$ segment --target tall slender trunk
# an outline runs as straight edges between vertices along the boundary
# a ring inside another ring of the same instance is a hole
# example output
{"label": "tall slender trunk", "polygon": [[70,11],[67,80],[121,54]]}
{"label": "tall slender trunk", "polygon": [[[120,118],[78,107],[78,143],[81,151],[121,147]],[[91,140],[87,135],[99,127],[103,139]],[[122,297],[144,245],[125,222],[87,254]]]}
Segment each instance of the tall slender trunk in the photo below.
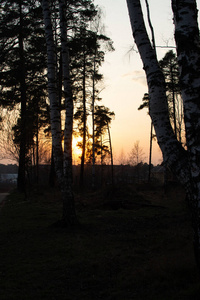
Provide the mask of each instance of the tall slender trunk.
{"label": "tall slender trunk", "polygon": [[170,71],[172,76],[171,76],[172,92],[172,98],[173,108],[173,112],[174,128],[174,132],[177,139],[177,132],[176,117],[176,111],[175,96],[175,89],[174,78],[173,73],[173,69],[171,66],[170,70],[171,69]]}
{"label": "tall slender trunk", "polygon": [[58,83],[58,99],[60,108],[60,112],[62,109],[62,89],[63,73],[62,68],[63,70],[62,64],[63,66],[62,59],[62,53],[61,51],[60,56],[58,70],[58,79],[57,77]]}
{"label": "tall slender trunk", "polygon": [[101,185],[102,187],[103,179],[103,138],[101,133]]}
{"label": "tall slender trunk", "polygon": [[[157,56],[156,51],[156,45],[155,40],[154,29],[151,21],[149,5],[148,0],[145,0],[147,10],[147,14],[148,22],[151,32],[152,42],[152,46],[155,52],[155,56]],[[148,182],[150,182],[151,174],[151,166],[152,152],[152,148],[153,132],[153,123],[151,120],[151,125],[150,140],[150,144],[149,161],[149,167]]]}
{"label": "tall slender trunk", "polygon": [[85,54],[84,52],[83,69],[83,85],[82,90],[83,88],[83,126],[82,143],[82,151],[81,160],[80,177],[80,187],[83,188],[84,186],[84,174],[85,160],[86,142],[86,121],[87,117],[86,110],[86,59]]}
{"label": "tall slender trunk", "polygon": [[150,182],[151,178],[151,169],[152,155],[152,148],[153,134],[153,124],[151,121],[150,139],[150,143],[149,156],[149,167],[148,178],[148,182]]}
{"label": "tall slender trunk", "polygon": [[60,104],[58,99],[57,84],[57,74],[56,55],[56,51],[54,43],[53,33],[51,20],[51,16],[49,8],[49,0],[43,0],[42,2],[44,18],[47,50],[47,58],[48,74],[47,72],[48,80],[48,89],[50,104],[50,119],[51,123],[52,143],[54,159],[56,175],[60,185],[62,184],[63,176],[63,157],[62,148],[61,123],[60,108]]}
{"label": "tall slender trunk", "polygon": [[95,48],[94,61],[93,70],[92,87],[92,186],[94,189],[95,185],[95,121],[94,117],[95,111],[95,82],[96,64],[96,50]]}
{"label": "tall slender trunk", "polygon": [[128,7],[133,34],[136,43],[143,63],[146,74],[148,84],[150,99],[150,113],[156,133],[158,142],[163,154],[164,161],[171,169],[185,188],[191,211],[194,234],[194,247],[198,266],[200,270],[200,164],[200,125],[199,121],[200,111],[200,105],[199,101],[200,95],[200,46],[199,31],[197,21],[196,0],[179,0],[181,1],[172,0],[172,6],[174,14],[175,30],[177,49],[178,62],[180,67],[180,79],[184,109],[187,145],[187,150],[186,152],[177,140],[170,124],[164,80],[164,76],[159,67],[155,52],[150,43],[144,23],[140,0],[127,0]]}
{"label": "tall slender trunk", "polygon": [[142,60],[146,74],[149,92],[149,102],[150,106],[149,111],[154,127],[159,145],[162,151],[164,160],[170,167],[175,169],[179,179],[189,185],[189,173],[187,161],[187,156],[186,152],[176,138],[170,123],[169,117],[164,75],[159,66],[156,56],[155,50],[152,46],[149,39],[145,26],[141,7],[140,0],[127,0],[128,7],[132,29],[134,38]]}
{"label": "tall slender trunk", "polygon": [[39,106],[38,99],[36,100],[37,102],[37,109],[36,124],[36,183],[38,186],[39,182]]}
{"label": "tall slender trunk", "polygon": [[59,0],[60,27],[61,33],[62,62],[63,68],[64,96],[65,94],[65,118],[64,141],[64,181],[62,194],[63,200],[63,216],[62,220],[65,225],[73,225],[78,223],[75,210],[73,188],[72,160],[72,144],[73,122],[73,101],[71,85],[70,77],[69,62],[69,56],[67,38],[67,26],[66,22],[65,1],[63,0]]}
{"label": "tall slender trunk", "polygon": [[107,121],[107,126],[109,141],[110,149],[111,165],[111,179],[112,185],[114,188],[114,172],[113,157],[112,144],[111,140],[111,136],[110,131],[109,124]]}
{"label": "tall slender trunk", "polygon": [[19,1],[20,24],[19,31],[19,46],[20,66],[21,66],[20,71],[20,81],[21,103],[21,114],[20,135],[20,147],[19,160],[18,177],[17,186],[19,191],[25,193],[26,195],[26,178],[25,174],[26,156],[26,147],[27,139],[26,134],[27,136],[26,124],[27,120],[26,119],[26,105],[27,101],[26,96],[26,83],[25,79],[26,74],[25,69],[24,45],[23,36],[23,18],[22,7],[22,3],[23,2]]}
{"label": "tall slender trunk", "polygon": [[200,115],[200,101],[199,103],[200,95],[200,39],[197,18],[198,12],[196,2],[195,0],[176,1],[172,0],[172,7],[174,15],[175,31],[175,36],[179,69],[180,83],[184,108],[184,114],[187,148],[189,160],[190,176],[191,189],[186,192],[189,200],[189,204],[191,208],[194,233],[194,238],[195,254],[199,269],[200,271],[200,125],[199,121]]}
{"label": "tall slender trunk", "polygon": [[73,117],[73,104],[70,86],[69,71],[69,64],[67,42],[66,25],[65,20],[64,1],[59,1],[60,17],[60,23],[62,47],[63,71],[66,115],[65,116],[64,145],[64,155],[63,157],[62,144],[61,124],[60,103],[58,98],[57,79],[57,75],[56,52],[53,35],[50,10],[48,0],[42,0],[42,5],[44,18],[47,49],[48,80],[48,88],[50,103],[50,115],[51,123],[52,141],[56,175],[61,191],[63,206],[62,226],[74,225],[77,221],[75,210],[72,186],[72,139]]}
{"label": "tall slender trunk", "polygon": [[54,157],[53,152],[53,148],[52,146],[51,153],[51,163],[49,177],[49,186],[51,187],[55,187],[56,175],[55,168]]}

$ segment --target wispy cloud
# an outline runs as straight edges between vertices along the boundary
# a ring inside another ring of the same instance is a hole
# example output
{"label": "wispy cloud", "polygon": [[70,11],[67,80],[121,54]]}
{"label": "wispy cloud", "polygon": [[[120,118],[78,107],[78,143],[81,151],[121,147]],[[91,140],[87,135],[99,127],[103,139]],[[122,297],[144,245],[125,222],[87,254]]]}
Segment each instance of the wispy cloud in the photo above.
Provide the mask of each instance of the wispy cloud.
{"label": "wispy cloud", "polygon": [[122,77],[127,77],[131,78],[131,80],[140,84],[144,86],[146,86],[147,85],[146,80],[145,74],[144,71],[140,70],[135,70],[135,71],[127,73],[122,75]]}

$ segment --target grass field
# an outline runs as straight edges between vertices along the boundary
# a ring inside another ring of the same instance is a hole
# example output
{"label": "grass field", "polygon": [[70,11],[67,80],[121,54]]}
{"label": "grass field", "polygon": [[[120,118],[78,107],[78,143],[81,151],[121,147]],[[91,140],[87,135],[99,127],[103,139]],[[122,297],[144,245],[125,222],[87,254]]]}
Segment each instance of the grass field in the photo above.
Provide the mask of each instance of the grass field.
{"label": "grass field", "polygon": [[144,186],[137,187],[123,186],[113,192],[108,190],[94,192],[76,193],[76,200],[77,212],[80,223],[79,228],[69,229],[54,228],[53,224],[60,218],[62,211],[62,206],[55,191],[47,191],[30,195],[28,200],[24,201],[20,195],[13,192],[8,198],[5,205],[0,209],[0,300],[38,300],[43,299],[54,300],[91,300],[102,299],[107,300],[150,299],[155,300],[200,299],[200,280],[193,256],[192,237],[189,216],[184,200],[184,193],[180,187],[171,187],[165,194],[162,188],[156,188]]}

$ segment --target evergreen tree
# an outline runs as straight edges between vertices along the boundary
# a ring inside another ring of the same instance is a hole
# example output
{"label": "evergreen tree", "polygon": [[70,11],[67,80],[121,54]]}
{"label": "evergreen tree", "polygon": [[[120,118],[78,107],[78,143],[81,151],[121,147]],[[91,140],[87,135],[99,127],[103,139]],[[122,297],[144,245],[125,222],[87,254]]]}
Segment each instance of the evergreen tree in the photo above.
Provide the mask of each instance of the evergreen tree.
{"label": "evergreen tree", "polygon": [[183,107],[182,103],[180,86],[179,81],[179,75],[178,64],[177,59],[175,53],[171,50],[165,54],[165,55],[162,60],[158,61],[165,77],[165,81],[168,101],[168,106],[170,119],[174,130],[174,132],[179,141],[181,142],[182,138],[183,120]]}
{"label": "evergreen tree", "polygon": [[[80,28],[71,42],[72,62],[72,72],[74,80],[72,81],[74,82],[73,86],[76,96],[76,109],[75,118],[79,123],[79,127],[80,133],[82,137],[82,150],[81,161],[80,182],[80,186],[83,186],[84,179],[84,170],[85,158],[87,155],[87,151],[86,146],[87,142],[90,137],[87,121],[89,115],[91,110],[92,118],[92,146],[94,154],[94,124],[95,102],[98,98],[97,95],[98,93],[96,85],[101,81],[103,77],[102,74],[99,74],[99,68],[104,60],[105,52],[106,50],[113,51],[112,41],[105,35],[97,31],[100,29],[93,26],[92,30],[87,28],[90,24],[86,24],[84,21],[83,27]],[[94,19],[100,19],[100,14],[95,11],[93,15],[97,14]],[[98,24],[94,20],[92,24]],[[95,159],[93,154],[93,164]],[[74,56],[75,52],[77,54]]]}
{"label": "evergreen tree", "polygon": [[[108,108],[103,105],[96,105],[95,108],[94,118],[95,130],[95,144],[94,142],[95,148],[95,154],[96,156],[100,155],[101,157],[101,164],[103,164],[105,158],[108,153],[111,153],[111,149],[109,150],[108,146],[107,146],[103,143],[104,141],[104,134],[105,136],[107,132],[108,134],[108,127],[111,123],[111,122],[115,115],[114,112],[109,110],[109,108]],[[110,140],[108,140],[109,146],[110,144]]]}
{"label": "evergreen tree", "polygon": [[[43,30],[41,9],[39,1],[11,1],[1,1],[1,7],[5,7],[0,12],[1,16],[0,21],[0,60],[2,64],[1,71],[1,79],[0,83],[1,87],[0,95],[1,99],[1,105],[11,108],[20,102],[20,118],[16,127],[16,141],[20,146],[19,159],[18,190],[25,192],[26,183],[25,176],[25,172],[27,157],[30,147],[33,143],[33,129],[35,127],[30,124],[28,115],[32,115],[28,108],[35,105],[29,104],[34,101],[38,104],[38,109],[45,101],[45,93],[44,88],[45,81],[44,70],[45,66],[44,53],[44,32]],[[35,119],[34,117],[34,124],[38,123],[39,108]]]}
{"label": "evergreen tree", "polygon": [[[114,176],[113,159],[112,140],[111,142],[110,124],[115,115],[114,112],[109,110],[109,108],[108,108],[103,105],[96,105],[95,107],[94,120],[95,131],[94,132],[94,148],[92,153],[93,161],[93,169],[95,165],[96,158],[99,154],[101,157],[101,165],[103,165],[104,161],[105,158],[108,153],[110,154],[111,172],[111,178],[112,186],[114,186]],[[95,186],[95,173],[93,170],[93,186]],[[105,142],[104,137],[106,136],[108,137],[106,141]],[[104,143],[108,141],[109,147]]]}
{"label": "evergreen tree", "polygon": [[[152,121],[151,121],[150,138],[149,156],[149,167],[148,178],[148,182],[150,182],[151,176],[152,156],[152,152],[153,140],[156,136],[153,132],[154,130]],[[140,110],[144,108],[147,108],[148,110],[148,115],[149,113],[149,94],[147,93],[145,93],[142,100],[143,102],[138,108],[138,110]]]}

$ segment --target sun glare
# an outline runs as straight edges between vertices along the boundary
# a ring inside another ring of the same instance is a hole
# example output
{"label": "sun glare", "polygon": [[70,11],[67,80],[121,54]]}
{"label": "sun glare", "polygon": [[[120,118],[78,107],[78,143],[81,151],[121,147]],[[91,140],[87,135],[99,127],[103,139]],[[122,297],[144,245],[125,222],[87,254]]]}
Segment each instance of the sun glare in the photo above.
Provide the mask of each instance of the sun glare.
{"label": "sun glare", "polygon": [[78,143],[82,141],[82,138],[80,137],[74,137],[73,135],[72,146],[73,160],[75,164],[80,163],[80,157],[82,153],[82,152],[81,148],[78,147]]}

